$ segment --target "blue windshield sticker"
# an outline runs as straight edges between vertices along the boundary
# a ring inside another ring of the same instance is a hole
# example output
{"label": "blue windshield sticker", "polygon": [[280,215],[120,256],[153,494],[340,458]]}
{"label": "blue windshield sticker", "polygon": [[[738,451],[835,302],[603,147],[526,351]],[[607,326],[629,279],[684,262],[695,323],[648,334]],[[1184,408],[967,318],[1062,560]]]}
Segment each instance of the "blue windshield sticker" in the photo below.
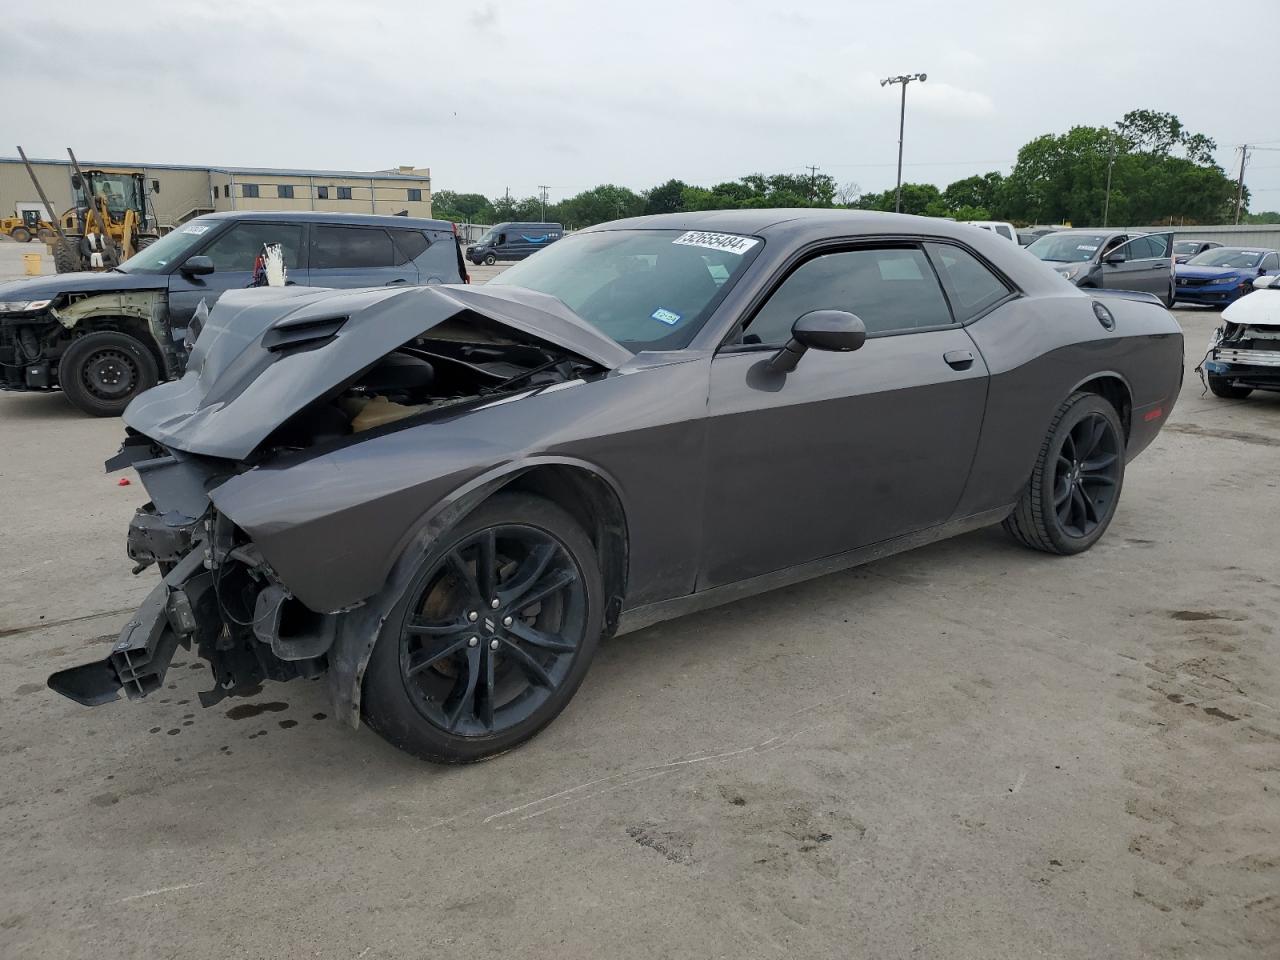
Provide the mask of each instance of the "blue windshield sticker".
{"label": "blue windshield sticker", "polygon": [[651,318],[668,325],[675,325],[682,319],[680,314],[665,308],[659,308],[651,314]]}

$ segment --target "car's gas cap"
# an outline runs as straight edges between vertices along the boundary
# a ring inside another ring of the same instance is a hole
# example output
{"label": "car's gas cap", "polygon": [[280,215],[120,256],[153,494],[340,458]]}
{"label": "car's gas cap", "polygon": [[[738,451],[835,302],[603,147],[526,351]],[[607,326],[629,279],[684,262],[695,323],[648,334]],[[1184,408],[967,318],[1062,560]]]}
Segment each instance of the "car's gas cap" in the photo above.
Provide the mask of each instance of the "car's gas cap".
{"label": "car's gas cap", "polygon": [[1101,303],[1097,301],[1093,301],[1093,310],[1099,322],[1105,330],[1112,331],[1115,327],[1114,315]]}

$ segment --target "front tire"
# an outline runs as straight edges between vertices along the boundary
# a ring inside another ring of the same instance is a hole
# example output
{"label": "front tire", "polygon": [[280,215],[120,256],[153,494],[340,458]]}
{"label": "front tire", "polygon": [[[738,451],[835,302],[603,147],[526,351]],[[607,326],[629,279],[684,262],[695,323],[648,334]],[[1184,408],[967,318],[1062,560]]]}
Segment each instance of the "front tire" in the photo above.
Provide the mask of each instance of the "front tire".
{"label": "front tire", "polygon": [[1211,376],[1207,378],[1209,391],[1215,396],[1223,399],[1242,400],[1248,397],[1253,392],[1252,388],[1236,386],[1232,385],[1229,379]]}
{"label": "front tire", "polygon": [[53,253],[56,271],[58,274],[65,273],[78,272],[82,270],[83,266],[78,249],[73,243],[59,237],[55,244]]}
{"label": "front tire", "polygon": [[1117,411],[1107,400],[1095,394],[1079,392],[1070,396],[1055,413],[1043,442],[1029,482],[1016,507],[1002,525],[1011,536],[1029,548],[1062,555],[1075,554],[1088,549],[1103,535],[1114,515],[1122,489],[1124,473],[1124,430]]}
{"label": "front tire", "polygon": [[59,382],[69,401],[80,410],[90,415],[103,417],[120,415],[134,396],[158,383],[158,364],[144,343],[129,335],[116,331],[97,331],[75,340],[60,359]]}
{"label": "front tire", "polygon": [[10,232],[10,236],[15,242],[22,243],[30,242],[32,235],[29,229],[23,226],[16,226]]}
{"label": "front tire", "polygon": [[423,557],[412,580],[383,623],[363,680],[362,711],[365,722],[391,744],[423,759],[443,763],[474,762],[502,753],[532,738],[559,714],[578,689],[594,654],[603,625],[604,593],[598,561],[590,538],[570,515],[550,500],[525,494],[499,493],[466,517]]}

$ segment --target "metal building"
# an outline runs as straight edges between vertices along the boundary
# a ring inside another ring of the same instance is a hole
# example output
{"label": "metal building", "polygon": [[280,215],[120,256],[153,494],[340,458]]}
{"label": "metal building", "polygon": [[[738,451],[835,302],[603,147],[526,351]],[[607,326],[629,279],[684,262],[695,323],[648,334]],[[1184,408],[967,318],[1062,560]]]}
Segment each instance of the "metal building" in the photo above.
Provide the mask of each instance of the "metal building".
{"label": "metal building", "polygon": [[[81,169],[142,173],[146,185],[148,208],[163,232],[204,212],[227,210],[314,210],[387,214],[404,212],[413,217],[431,217],[431,170],[402,165],[393,170],[369,171],[289,169],[106,162],[82,158]],[[20,159],[0,156],[0,217],[12,215],[23,208],[39,209],[39,198]],[[34,170],[57,216],[73,204],[70,160],[31,159]]]}

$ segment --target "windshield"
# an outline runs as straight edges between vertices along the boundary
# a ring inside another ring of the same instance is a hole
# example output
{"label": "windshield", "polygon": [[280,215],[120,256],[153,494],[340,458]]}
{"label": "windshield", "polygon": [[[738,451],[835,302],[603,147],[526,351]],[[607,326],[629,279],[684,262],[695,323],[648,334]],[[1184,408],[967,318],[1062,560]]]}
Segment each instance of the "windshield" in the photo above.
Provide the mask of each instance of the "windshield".
{"label": "windshield", "polygon": [[121,264],[119,269],[123,272],[145,274],[167,272],[174,263],[183,261],[190,250],[205,239],[210,231],[216,227],[216,222],[197,220],[185,224],[159,239]]}
{"label": "windshield", "polygon": [[498,234],[492,230],[489,230],[476,242],[481,245],[491,245],[496,242]]}
{"label": "windshield", "polygon": [[1220,248],[1201,253],[1188,261],[1189,266],[1227,267],[1234,268],[1256,268],[1265,251],[1246,250],[1235,248]]}
{"label": "windshield", "polygon": [[1201,244],[1197,241],[1176,241],[1173,248],[1175,255],[1186,255],[1195,254]]}
{"label": "windshield", "polygon": [[1109,235],[1098,234],[1058,233],[1047,235],[1038,239],[1027,247],[1027,251],[1046,261],[1065,262],[1083,262],[1092,259]]}
{"label": "windshield", "polygon": [[759,238],[693,231],[663,230],[618,230],[574,234],[544,249],[491,280],[490,284],[519,286],[556,297],[587,322],[631,351],[677,349],[687,346],[723,296],[762,247]]}

